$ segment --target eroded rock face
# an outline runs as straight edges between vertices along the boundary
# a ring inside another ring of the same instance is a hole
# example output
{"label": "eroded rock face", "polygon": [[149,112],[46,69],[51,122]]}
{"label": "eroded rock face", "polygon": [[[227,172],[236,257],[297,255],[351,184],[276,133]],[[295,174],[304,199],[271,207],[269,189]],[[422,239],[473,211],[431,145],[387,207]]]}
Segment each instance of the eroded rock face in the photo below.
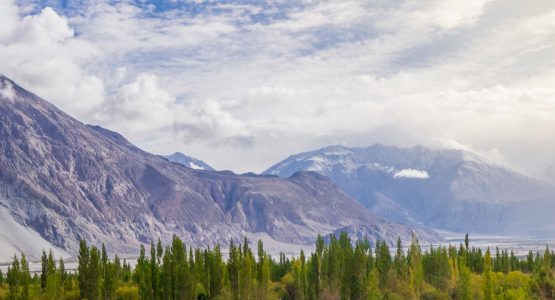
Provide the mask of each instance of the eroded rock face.
{"label": "eroded rock face", "polygon": [[[237,175],[227,172],[196,170],[170,162],[162,157],[150,154],[134,146],[119,134],[97,126],[86,125],[72,118],[52,105],[18,86],[5,77],[0,77],[1,83],[13,85],[14,97],[0,99],[0,205],[7,207],[16,221],[33,229],[53,244],[74,253],[81,237],[97,244],[104,242],[112,252],[135,252],[138,245],[159,238],[168,241],[174,233],[178,235],[189,245],[204,246],[227,243],[231,238],[238,239],[251,233],[264,232],[277,241],[295,244],[312,242],[318,233],[327,234],[341,227],[357,224],[376,224],[403,233],[406,226],[387,222],[372,214],[340,190],[328,179],[315,173],[299,173],[288,179],[267,176]],[[420,231],[427,238],[438,238],[432,232]]]}

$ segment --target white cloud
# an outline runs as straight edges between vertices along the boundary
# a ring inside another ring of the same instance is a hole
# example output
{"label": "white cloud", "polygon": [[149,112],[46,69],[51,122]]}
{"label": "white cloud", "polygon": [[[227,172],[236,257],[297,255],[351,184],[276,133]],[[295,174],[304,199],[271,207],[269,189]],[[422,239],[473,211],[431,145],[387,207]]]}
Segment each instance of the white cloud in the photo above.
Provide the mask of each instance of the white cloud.
{"label": "white cloud", "polygon": [[[83,120],[89,120],[94,119],[90,113],[104,101],[104,87],[101,79],[93,75],[89,75],[84,69],[83,62],[93,57],[95,52],[93,44],[76,38],[66,18],[59,15],[50,8],[43,9],[40,13],[20,18],[19,12],[11,1],[2,1],[7,10],[2,11],[3,30],[0,34],[0,71],[18,83],[56,104],[67,112]],[[3,26],[6,19],[7,26]]]}
{"label": "white cloud", "polygon": [[204,101],[194,101],[185,105],[178,111],[179,117],[173,125],[173,131],[176,137],[181,141],[185,143],[196,143],[201,142],[208,143],[213,146],[215,145],[228,144],[238,147],[250,147],[254,145],[255,140],[244,123],[233,117],[230,113],[223,109],[219,103],[213,100],[209,99]]}
{"label": "white cloud", "polygon": [[205,2],[200,12],[176,11],[154,13],[125,2],[94,1],[68,19],[49,9],[21,19],[12,1],[0,3],[0,17],[6,25],[0,29],[0,57],[0,71],[79,118],[121,131],[147,150],[165,154],[170,148],[199,156],[219,169],[229,168],[238,171],[259,171],[292,153],[336,143],[360,146],[378,142],[403,146],[418,144],[437,146],[439,142],[478,153],[495,162],[504,163],[532,174],[541,173],[555,146],[555,88],[552,83],[555,79],[555,6],[552,1],[538,0],[532,5],[523,5],[519,0],[445,0],[397,1],[332,0],[291,3],[269,1],[266,5]]}
{"label": "white cloud", "polygon": [[13,86],[11,82],[2,80],[0,78],[0,98],[3,100],[15,101],[16,93]]}
{"label": "white cloud", "polygon": [[5,39],[9,37],[12,33],[16,27],[18,22],[18,7],[11,1],[0,1],[0,20],[2,20],[2,26],[0,26],[0,41]]}
{"label": "white cloud", "polygon": [[403,169],[394,174],[393,178],[402,178],[421,179],[427,179],[430,177],[428,173],[426,171],[422,170],[407,169]]}
{"label": "white cloud", "polygon": [[7,41],[8,43],[37,44],[42,44],[57,43],[66,41],[74,37],[74,32],[69,26],[66,19],[58,15],[53,9],[46,7],[37,15],[27,16],[20,20],[18,25],[12,33],[10,37]]}
{"label": "white cloud", "polygon": [[104,122],[109,122],[119,130],[129,135],[134,136],[147,132],[151,132],[171,126],[174,122],[174,112],[172,108],[175,106],[175,98],[163,89],[160,85],[159,80],[155,75],[150,74],[140,73],[133,82],[122,86],[118,94],[106,108],[105,116],[111,119],[111,122],[107,120]]}
{"label": "white cloud", "polygon": [[484,12],[486,5],[493,0],[469,0],[465,1],[451,0],[438,0],[431,3],[430,9],[422,13],[416,11],[415,16],[418,20],[419,23],[430,22],[443,29],[451,29],[460,26],[468,26],[474,24]]}

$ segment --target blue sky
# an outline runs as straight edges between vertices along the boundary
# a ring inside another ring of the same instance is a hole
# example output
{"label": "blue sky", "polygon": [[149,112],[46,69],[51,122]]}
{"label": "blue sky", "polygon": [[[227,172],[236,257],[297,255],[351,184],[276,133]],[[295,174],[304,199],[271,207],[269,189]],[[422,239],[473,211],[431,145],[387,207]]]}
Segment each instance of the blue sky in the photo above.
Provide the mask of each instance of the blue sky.
{"label": "blue sky", "polygon": [[498,164],[504,164],[535,176],[545,176],[546,166],[555,165],[555,125],[555,1],[538,0],[531,3],[518,0],[409,0],[245,1],[26,1],[0,0],[0,56],[0,71],[81,120],[119,131],[135,143],[149,151],[161,154],[179,151],[201,158],[216,168],[258,172],[290,154],[332,144],[364,146],[377,142],[401,146],[455,147],[473,151]]}

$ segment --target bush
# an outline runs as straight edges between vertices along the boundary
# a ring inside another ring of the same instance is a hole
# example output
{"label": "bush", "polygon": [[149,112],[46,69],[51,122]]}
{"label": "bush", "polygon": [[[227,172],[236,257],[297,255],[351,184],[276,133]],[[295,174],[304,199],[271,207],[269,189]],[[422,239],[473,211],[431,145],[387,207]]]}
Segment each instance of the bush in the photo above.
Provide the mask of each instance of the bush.
{"label": "bush", "polygon": [[530,276],[519,271],[511,271],[507,276],[505,280],[505,286],[509,288],[519,288],[529,286]]}
{"label": "bush", "polygon": [[65,291],[65,292],[64,296],[66,300],[81,300],[79,290],[72,290],[70,291]]}
{"label": "bush", "polygon": [[389,300],[402,300],[405,299],[401,296],[397,294],[390,291],[388,291],[384,294],[384,298],[382,299]]}
{"label": "bush", "polygon": [[428,288],[422,292],[421,297],[420,299],[425,300],[447,300],[451,298],[446,294],[442,292],[432,288]]}
{"label": "bush", "polygon": [[134,286],[122,286],[116,289],[116,299],[121,300],[136,300],[140,299],[139,295],[138,288]]}

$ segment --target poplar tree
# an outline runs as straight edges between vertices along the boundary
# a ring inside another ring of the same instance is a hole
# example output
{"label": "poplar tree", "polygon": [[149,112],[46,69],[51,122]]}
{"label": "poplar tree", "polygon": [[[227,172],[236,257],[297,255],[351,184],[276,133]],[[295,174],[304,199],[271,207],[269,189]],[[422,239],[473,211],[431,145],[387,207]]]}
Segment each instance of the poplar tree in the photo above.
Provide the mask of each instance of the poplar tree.
{"label": "poplar tree", "polygon": [[209,295],[213,297],[213,296],[218,295],[221,293],[223,287],[223,283],[225,268],[224,261],[223,263],[220,247],[218,244],[214,249],[212,253],[209,253],[210,282]]}
{"label": "poplar tree", "polygon": [[466,255],[461,257],[461,261],[459,264],[459,275],[457,283],[456,295],[458,300],[472,300],[471,291],[471,272],[466,262]]}
{"label": "poplar tree", "polygon": [[101,255],[98,249],[93,245],[90,250],[90,258],[87,275],[87,295],[88,293],[87,299],[91,300],[98,299],[99,294],[99,290],[101,278],[101,262],[100,264]]}
{"label": "poplar tree", "polygon": [[149,299],[156,299],[157,294],[159,293],[158,282],[158,268],[159,270],[158,262],[157,249],[154,244],[155,243],[151,242],[150,249],[150,254],[149,269],[150,273],[149,276],[150,282],[149,295]]}
{"label": "poplar tree", "polygon": [[230,248],[229,252],[228,269],[228,275],[234,300],[239,300],[239,274],[241,259],[238,248],[235,245],[233,240],[231,240],[229,248]]}
{"label": "poplar tree", "polygon": [[85,240],[81,240],[80,245],[78,259],[78,284],[79,290],[81,294],[81,298],[86,299],[90,299],[88,293],[88,281],[89,263],[90,261],[89,254],[90,256],[89,249]]}
{"label": "poplar tree", "polygon": [[40,285],[41,289],[44,293],[45,288],[46,288],[48,272],[48,260],[46,252],[43,249],[41,259],[41,266]]}
{"label": "poplar tree", "polygon": [[363,299],[365,295],[365,289],[364,285],[366,280],[366,262],[367,256],[365,247],[363,243],[357,240],[355,247],[351,264],[351,278],[350,299],[355,300],[359,299]]}
{"label": "poplar tree", "polygon": [[22,300],[26,300],[29,299],[30,286],[31,282],[31,278],[29,266],[24,253],[21,254],[20,269],[21,267],[20,280],[22,289],[21,298]]}
{"label": "poplar tree", "polygon": [[413,240],[410,247],[409,256],[409,265],[410,287],[415,297],[419,299],[420,297],[422,286],[424,279],[424,274],[422,261],[421,254],[421,249],[418,242],[417,238],[413,235]]}
{"label": "poplar tree", "polygon": [[243,243],[241,263],[240,270],[240,279],[239,283],[241,299],[244,300],[248,300],[253,299],[251,292],[252,292],[253,271],[254,265],[254,258],[252,252],[249,247],[247,239],[245,238]]}
{"label": "poplar tree", "polygon": [[387,286],[388,274],[392,267],[391,255],[389,248],[385,242],[378,242],[376,245],[376,266],[378,270],[380,277],[380,286],[382,289]]}
{"label": "poplar tree", "polygon": [[268,298],[269,289],[270,283],[270,266],[269,259],[266,253],[265,253],[262,240],[258,240],[257,251],[258,258],[257,267],[257,276],[258,289],[259,293],[257,298],[264,300]]}
{"label": "poplar tree", "polygon": [[484,262],[483,283],[483,292],[484,300],[493,300],[494,298],[493,285],[491,274],[492,270],[492,264],[490,252],[489,248],[488,248],[485,254]]}
{"label": "poplar tree", "polygon": [[8,300],[15,300],[22,299],[21,292],[21,287],[22,283],[21,280],[22,278],[20,262],[16,255],[13,257],[12,263],[10,267],[8,267],[6,278],[9,287],[8,294]]}

